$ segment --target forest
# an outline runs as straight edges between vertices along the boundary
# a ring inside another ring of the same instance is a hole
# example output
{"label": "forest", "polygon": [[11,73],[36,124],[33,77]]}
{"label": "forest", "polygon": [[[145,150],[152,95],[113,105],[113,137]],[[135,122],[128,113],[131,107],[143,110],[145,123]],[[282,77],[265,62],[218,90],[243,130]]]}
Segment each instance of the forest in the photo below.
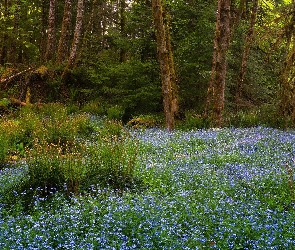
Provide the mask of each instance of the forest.
{"label": "forest", "polygon": [[67,0],[63,1],[5,0],[0,2],[0,106],[3,114],[13,105],[60,102],[97,113],[118,116],[126,123],[139,117],[162,117],[168,129],[172,129],[182,121],[189,126],[199,127],[246,126],[264,125],[276,127],[290,127],[294,125],[295,119],[294,59],[294,18],[295,2],[290,0],[234,0],[230,1],[196,0],[161,1],[139,0]]}
{"label": "forest", "polygon": [[295,0],[59,0],[0,0],[0,249],[78,249],[116,249],[120,250],[143,249],[246,249],[295,249],[295,129]]}

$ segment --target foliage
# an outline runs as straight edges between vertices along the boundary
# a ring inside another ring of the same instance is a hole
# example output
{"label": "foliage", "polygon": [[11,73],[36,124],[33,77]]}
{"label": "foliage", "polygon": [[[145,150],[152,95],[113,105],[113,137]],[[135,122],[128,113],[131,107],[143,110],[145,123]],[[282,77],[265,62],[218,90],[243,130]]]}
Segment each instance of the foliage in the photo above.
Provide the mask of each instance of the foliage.
{"label": "foliage", "polygon": [[290,127],[291,125],[291,121],[287,121],[278,113],[278,109],[275,105],[271,104],[266,104],[261,106],[246,110],[247,111],[240,111],[236,113],[237,114],[231,113],[226,115],[226,126],[239,127],[251,127],[260,126],[258,125],[276,128],[283,128]]}
{"label": "foliage", "polygon": [[0,135],[0,166],[5,159],[7,155],[9,147],[8,144],[8,139],[6,133],[5,135],[5,131],[1,131],[3,130],[1,128]]}
{"label": "foliage", "polygon": [[[123,192],[127,188],[133,188],[135,181],[135,169],[137,162],[137,146],[120,122],[108,121],[101,123],[96,122],[91,124],[89,116],[84,114],[68,115],[66,107],[59,104],[52,104],[42,108],[38,107],[38,112],[28,108],[21,111],[20,119],[16,122],[9,121],[5,122],[0,135],[0,142],[3,147],[1,153],[1,161],[5,159],[9,147],[11,154],[11,148],[15,145],[19,146],[18,150],[23,150],[23,156],[25,156],[26,173],[27,177],[16,186],[11,186],[10,194],[14,192],[24,194],[19,206],[25,209],[31,208],[35,198],[40,196],[44,198],[58,191],[67,195],[73,194],[77,195],[83,190],[88,190],[91,185],[98,185]],[[10,207],[15,202],[14,195],[5,197],[5,203]],[[95,140],[90,143],[85,137]],[[7,138],[1,135],[7,134]]]}
{"label": "foliage", "polygon": [[120,121],[122,120],[125,110],[121,107],[117,105],[110,107],[107,111],[107,115],[108,119]]}
{"label": "foliage", "polygon": [[146,128],[161,127],[159,126],[163,125],[163,117],[155,115],[142,115],[134,117],[132,119],[127,122],[127,126],[131,127],[135,129],[140,128]]}
{"label": "foliage", "polygon": [[94,101],[89,101],[87,102],[82,106],[81,111],[94,115],[101,115],[105,114],[105,109],[101,103],[101,102],[97,100],[92,100]]}
{"label": "foliage", "polygon": [[186,111],[185,113],[185,117],[184,121],[181,121],[178,126],[182,129],[187,130],[198,128],[198,129],[203,128],[208,128],[210,124],[209,118],[205,118],[201,115],[196,113],[196,111]]}
{"label": "foliage", "polygon": [[98,137],[96,142],[88,149],[87,153],[90,160],[88,181],[88,185],[100,184],[104,186],[109,186],[120,192],[127,188],[133,188],[133,183],[135,179],[135,169],[137,162],[137,144],[125,133],[118,135],[118,132],[111,128],[106,127],[110,132],[106,134],[102,132]]}

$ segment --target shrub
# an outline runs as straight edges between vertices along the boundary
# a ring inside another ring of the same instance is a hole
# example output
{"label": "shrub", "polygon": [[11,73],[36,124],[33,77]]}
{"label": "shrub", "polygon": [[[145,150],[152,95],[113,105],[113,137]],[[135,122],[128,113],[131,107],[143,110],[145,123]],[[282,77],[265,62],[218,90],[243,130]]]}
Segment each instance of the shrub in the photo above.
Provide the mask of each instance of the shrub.
{"label": "shrub", "polygon": [[87,136],[92,133],[94,129],[91,123],[90,119],[90,115],[85,113],[68,115],[68,108],[61,104],[47,104],[40,107],[36,107],[26,108],[21,112],[20,119],[20,125],[24,131],[25,138],[20,139],[23,140],[28,137],[29,142],[25,142],[25,145],[28,145],[32,140],[36,138],[39,140],[54,144],[63,145],[67,144],[74,141],[76,137],[80,137]]}
{"label": "shrub", "polygon": [[240,111],[236,114],[234,115],[228,115],[226,119],[226,125],[236,127],[254,127],[260,125],[259,116],[259,111],[253,110],[249,111]]}
{"label": "shrub", "polygon": [[114,120],[121,121],[123,116],[125,112],[125,110],[120,106],[116,105],[111,107],[107,110],[107,117],[112,120]]}
{"label": "shrub", "polygon": [[180,128],[185,129],[195,129],[195,128],[199,129],[204,128],[208,128],[210,123],[211,122],[203,117],[201,116],[203,115],[198,114],[193,111],[187,111],[185,114],[185,120],[180,124]]}
{"label": "shrub", "polygon": [[[83,152],[81,144],[67,145],[64,147],[52,144],[40,144],[36,141],[34,148],[30,150],[27,160],[29,180],[26,186],[34,189],[41,188],[44,196],[56,190],[64,191],[68,194],[73,193],[77,194],[79,190],[80,184],[86,176],[86,165],[83,158]],[[66,184],[67,189],[63,190],[64,184]]]}
{"label": "shrub", "polygon": [[127,126],[129,126],[133,128],[149,128],[159,126],[163,123],[161,118],[153,115],[141,115],[136,117],[135,117],[128,121]]}
{"label": "shrub", "polygon": [[27,142],[29,139],[26,134],[26,130],[22,128],[20,122],[17,120],[6,120],[1,123],[0,136],[0,140],[2,145],[1,150],[3,158],[4,157],[9,155],[13,156],[16,160],[19,156],[23,157],[25,153],[24,150],[25,146],[24,142]]}
{"label": "shrub", "polygon": [[8,145],[8,139],[4,132],[5,131],[0,131],[0,164],[3,163],[7,155],[9,143]]}
{"label": "shrub", "polygon": [[136,143],[129,137],[125,135],[122,137],[115,135],[107,138],[105,137],[99,138],[96,143],[89,147],[88,152],[88,156],[90,160],[89,171],[88,169],[89,174],[87,177],[88,182],[88,186],[92,184],[99,184],[103,186],[109,186],[116,190],[121,191],[127,188],[132,188],[133,182],[135,178],[135,169],[137,161],[137,155],[138,147]]}
{"label": "shrub", "polygon": [[105,114],[105,108],[101,105],[99,101],[92,101],[85,103],[81,109],[81,111],[95,115],[101,115]]}

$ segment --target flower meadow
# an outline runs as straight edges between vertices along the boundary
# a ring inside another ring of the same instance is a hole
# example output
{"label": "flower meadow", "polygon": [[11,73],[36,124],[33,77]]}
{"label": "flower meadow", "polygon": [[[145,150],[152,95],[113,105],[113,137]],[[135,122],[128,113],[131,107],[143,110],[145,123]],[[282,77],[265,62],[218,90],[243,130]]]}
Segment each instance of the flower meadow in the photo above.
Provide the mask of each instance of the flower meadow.
{"label": "flower meadow", "polygon": [[[26,161],[15,167],[3,168],[0,173],[0,249],[295,249],[295,221],[294,188],[295,130],[285,131],[262,127],[240,129],[234,128],[213,129],[169,132],[159,128],[136,130],[130,132],[133,139],[138,141],[138,155],[134,174],[140,181],[139,187],[119,192],[111,188],[91,185],[87,192],[69,197],[58,191],[49,197],[35,197],[33,207],[28,211],[19,210],[19,202],[8,210],[1,202],[8,189],[25,179],[27,174]],[[22,200],[23,193],[14,192],[18,199]]]}

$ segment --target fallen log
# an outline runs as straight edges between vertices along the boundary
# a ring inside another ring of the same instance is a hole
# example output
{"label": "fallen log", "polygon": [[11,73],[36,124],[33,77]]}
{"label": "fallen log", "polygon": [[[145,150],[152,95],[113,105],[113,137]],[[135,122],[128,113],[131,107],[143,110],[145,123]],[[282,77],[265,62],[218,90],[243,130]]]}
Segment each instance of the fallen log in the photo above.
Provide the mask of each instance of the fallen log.
{"label": "fallen log", "polygon": [[34,71],[33,70],[31,67],[27,69],[17,73],[13,75],[3,79],[2,78],[0,82],[1,86],[3,84],[5,84],[5,87],[3,88],[6,88],[8,83],[11,81],[15,80],[16,78],[21,76],[26,73],[30,71]]}
{"label": "fallen log", "polygon": [[10,103],[14,105],[26,106],[26,103],[21,101],[22,100],[17,99],[13,97],[11,97],[8,99],[12,102]]}

